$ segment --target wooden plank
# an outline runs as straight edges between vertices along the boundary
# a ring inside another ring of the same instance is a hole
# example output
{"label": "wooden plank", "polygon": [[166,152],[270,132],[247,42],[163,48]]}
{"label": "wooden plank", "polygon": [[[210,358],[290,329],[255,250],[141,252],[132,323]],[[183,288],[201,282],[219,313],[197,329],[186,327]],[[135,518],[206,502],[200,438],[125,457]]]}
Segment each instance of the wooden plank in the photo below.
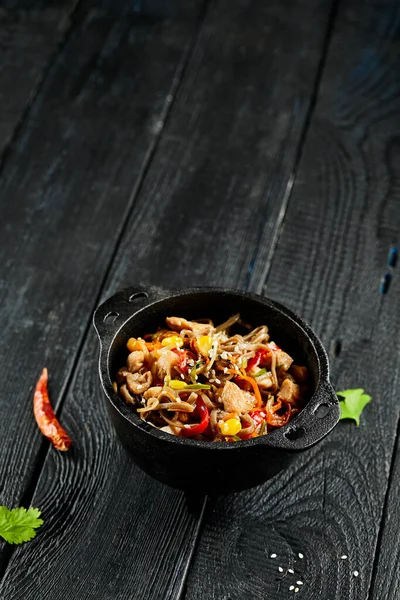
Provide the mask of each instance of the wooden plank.
{"label": "wooden plank", "polygon": [[[267,211],[270,218],[275,218],[280,208],[269,202],[270,178],[276,177],[284,188],[289,175],[295,150],[290,144],[298,142],[306,114],[327,21],[327,5],[308,1],[302,13],[297,7],[288,13],[280,3],[222,0],[211,6],[162,138],[125,231],[104,290],[103,297],[125,285],[142,282],[184,287],[198,283],[216,283],[231,286],[244,286],[249,263],[258,242],[260,217]],[[111,598],[179,598],[201,518],[201,509],[189,510],[180,493],[154,482],[135,467],[119,446],[109,423],[97,375],[98,345],[93,331],[87,338],[77,370],[63,408],[62,417],[74,440],[74,451],[65,457],[49,451],[32,503],[42,509],[46,523],[35,541],[15,550],[0,592],[3,600],[25,598],[28,587],[31,600],[48,596],[55,600],[64,598],[66,589],[71,600],[84,597],[99,600]],[[32,575],[40,568],[40,582],[33,582]],[[19,567],[22,559],[27,567],[22,571]]]}
{"label": "wooden plank", "polygon": [[[337,389],[364,387],[374,399],[363,413],[359,429],[350,421],[340,423],[326,441],[298,456],[295,465],[258,489],[217,500],[206,513],[204,530],[187,583],[186,600],[203,599],[288,598],[297,586],[306,600],[356,598],[397,598],[397,552],[392,550],[399,539],[395,514],[398,504],[398,466],[388,504],[387,538],[374,587],[369,591],[399,415],[397,384],[400,373],[400,314],[398,308],[400,282],[396,271],[387,296],[379,295],[380,280],[387,270],[387,254],[391,244],[398,242],[400,223],[398,178],[400,118],[398,99],[400,91],[400,69],[398,49],[399,15],[397,1],[368,3],[352,0],[340,6],[318,100],[291,197],[270,270],[265,272],[264,263],[269,251],[269,241],[262,238],[249,287],[284,303],[308,319],[331,353],[332,381]],[[341,352],[333,351],[336,340],[341,341]]]}
{"label": "wooden plank", "polygon": [[[399,571],[398,567],[399,561],[399,534],[398,517],[400,472],[399,449],[399,439],[397,434],[396,444],[392,469],[390,471],[390,481],[386,501],[383,521],[382,523],[375,562],[375,566],[370,592],[368,598],[376,600],[394,599],[398,597],[399,583]],[[397,384],[396,380],[393,385]]]}
{"label": "wooden plank", "polygon": [[29,485],[36,480],[35,465],[41,451],[46,449],[32,416],[32,389],[42,367],[49,367],[53,402],[58,407],[67,384],[86,329],[90,326],[91,318],[106,271],[132,201],[131,195],[151,155],[173,96],[196,24],[138,18],[115,20],[96,10],[75,29],[57,60],[30,113],[30,117],[12,151],[0,184],[0,220],[2,227],[0,297],[0,319],[4,349],[1,358],[2,373],[8,373],[2,384],[0,434],[0,504],[11,506],[29,498]]}
{"label": "wooden plank", "polygon": [[50,60],[57,50],[58,45],[65,36],[70,26],[69,18],[76,4],[76,0],[70,0],[51,7],[38,7],[25,10],[10,10],[0,7],[0,164],[5,149],[9,144],[17,127],[21,124],[26,110],[34,99]]}

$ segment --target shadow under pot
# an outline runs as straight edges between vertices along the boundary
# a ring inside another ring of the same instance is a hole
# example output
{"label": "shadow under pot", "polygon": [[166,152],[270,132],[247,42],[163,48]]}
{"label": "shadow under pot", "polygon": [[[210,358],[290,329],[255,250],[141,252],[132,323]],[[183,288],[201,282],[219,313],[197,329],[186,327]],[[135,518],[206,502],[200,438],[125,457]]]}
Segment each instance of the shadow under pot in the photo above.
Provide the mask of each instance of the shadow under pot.
{"label": "shadow under pot", "polygon": [[[318,442],[331,431],[338,421],[340,413],[338,399],[329,381],[329,371],[327,355],[319,339],[304,321],[285,307],[267,298],[235,290],[208,288],[197,288],[185,290],[167,290],[156,287],[132,287],[119,292],[104,302],[94,313],[94,325],[100,340],[99,374],[106,397],[109,414],[118,435],[138,466],[151,476],[166,484],[189,492],[228,493],[252,487],[264,482],[288,466],[295,456]],[[310,376],[312,392],[304,408],[286,425],[256,438],[234,442],[209,442],[175,436],[154,427],[140,418],[133,407],[128,406],[114,390],[112,383],[119,368],[125,364],[127,354],[126,343],[129,338],[142,336],[164,325],[166,316],[177,316],[192,320],[210,317],[216,324],[224,322],[234,313],[240,313],[242,319],[255,327],[266,323],[273,340],[294,358],[297,364],[306,365]]]}

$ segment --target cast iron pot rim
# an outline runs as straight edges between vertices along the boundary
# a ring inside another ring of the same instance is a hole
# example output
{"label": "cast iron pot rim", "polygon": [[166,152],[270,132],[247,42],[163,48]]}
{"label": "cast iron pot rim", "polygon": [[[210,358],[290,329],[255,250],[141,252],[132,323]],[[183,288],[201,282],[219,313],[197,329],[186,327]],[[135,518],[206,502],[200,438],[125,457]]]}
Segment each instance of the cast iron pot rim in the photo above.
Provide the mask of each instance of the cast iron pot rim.
{"label": "cast iron pot rim", "polygon": [[[215,450],[234,451],[243,448],[263,445],[279,450],[301,451],[317,443],[333,429],[339,419],[339,406],[337,397],[329,381],[329,366],[327,353],[318,337],[305,321],[285,306],[269,298],[252,293],[230,288],[200,286],[182,289],[169,289],[152,286],[134,286],[122,290],[110,297],[97,308],[94,314],[93,321],[100,340],[99,373],[103,389],[108,400],[116,411],[128,422],[145,433],[172,444],[195,447],[204,452]],[[209,442],[188,438],[178,437],[162,431],[142,420],[133,410],[128,407],[114,390],[109,370],[110,354],[115,339],[128,322],[140,313],[145,312],[151,307],[153,311],[165,301],[172,298],[189,296],[195,294],[216,295],[232,295],[255,301],[280,312],[302,330],[309,339],[317,360],[319,378],[313,394],[303,409],[285,425],[264,436],[238,442]],[[289,441],[287,434],[306,425],[306,417],[314,413],[322,403],[336,409],[336,415],[332,415],[329,427],[314,440],[299,447]],[[100,311],[105,315],[113,310],[113,304],[124,297],[130,309],[130,313],[115,330],[105,335],[101,333],[96,317]],[[141,301],[145,303],[136,309],[129,302],[129,297],[138,295],[147,296]],[[324,399],[320,402],[320,396],[325,392],[330,395],[330,402]],[[282,445],[282,439],[287,441]]]}

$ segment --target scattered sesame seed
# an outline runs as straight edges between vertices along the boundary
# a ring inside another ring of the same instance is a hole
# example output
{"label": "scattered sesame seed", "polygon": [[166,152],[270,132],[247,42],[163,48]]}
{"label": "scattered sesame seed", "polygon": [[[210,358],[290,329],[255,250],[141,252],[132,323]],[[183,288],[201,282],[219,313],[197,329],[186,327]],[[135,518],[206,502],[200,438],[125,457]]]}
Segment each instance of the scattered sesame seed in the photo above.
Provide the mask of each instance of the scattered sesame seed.
{"label": "scattered sesame seed", "polygon": [[221,384],[221,381],[217,378],[216,377],[215,381],[217,384]]}
{"label": "scattered sesame seed", "polygon": [[296,587],[294,590],[295,593],[299,592],[299,587]]}
{"label": "scattered sesame seed", "polygon": [[347,555],[343,555],[340,557],[342,560],[346,560],[348,558]]}
{"label": "scattered sesame seed", "polygon": [[289,591],[293,591],[295,586],[293,585],[292,584],[289,588]]}
{"label": "scattered sesame seed", "polygon": [[303,582],[299,580],[300,581],[296,581],[296,584],[299,585],[303,585]]}
{"label": "scattered sesame seed", "polygon": [[183,380],[184,378],[184,374],[182,373],[181,372],[180,376]]}
{"label": "scattered sesame seed", "polygon": [[288,569],[288,573],[294,574],[294,570],[292,569]]}
{"label": "scattered sesame seed", "polygon": [[278,556],[277,555],[276,553],[272,553],[270,556],[271,559],[274,559]]}
{"label": "scattered sesame seed", "polygon": [[228,368],[226,367],[224,367],[223,372],[226,373],[228,372]]}
{"label": "scattered sesame seed", "polygon": [[301,559],[305,558],[303,557],[305,556],[301,553],[298,553],[298,557]]}
{"label": "scattered sesame seed", "polygon": [[359,572],[358,571],[354,571],[353,574],[354,577],[358,577],[359,576]]}
{"label": "scattered sesame seed", "polygon": [[283,571],[283,569],[280,565],[278,568],[278,571],[282,573]]}

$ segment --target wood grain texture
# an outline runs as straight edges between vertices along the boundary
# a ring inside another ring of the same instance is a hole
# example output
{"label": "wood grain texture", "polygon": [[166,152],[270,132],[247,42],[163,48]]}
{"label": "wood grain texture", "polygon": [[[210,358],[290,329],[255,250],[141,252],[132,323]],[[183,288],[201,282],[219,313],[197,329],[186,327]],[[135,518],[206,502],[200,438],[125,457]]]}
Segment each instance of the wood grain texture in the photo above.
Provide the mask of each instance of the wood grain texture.
{"label": "wood grain texture", "polygon": [[[295,151],[291,144],[299,141],[326,25],[328,5],[309,2],[290,13],[284,5],[237,0],[215,2],[210,8],[162,137],[124,232],[103,293],[103,298],[124,285],[143,282],[180,287],[198,283],[244,287],[249,263],[258,244],[260,219],[276,218],[279,206],[269,204],[270,184],[285,187]],[[90,331],[63,407],[62,420],[74,441],[73,453],[61,456],[49,451],[32,503],[41,508],[46,522],[35,541],[15,550],[0,590],[2,600],[25,598],[28,590],[32,599],[49,596],[54,600],[64,598],[67,589],[69,599],[93,598],[97,600],[137,598],[141,600],[179,598],[201,518],[201,509],[190,511],[179,492],[157,484],[132,465],[115,438],[108,420],[97,373],[98,343]],[[286,42],[296,32],[296,41]],[[117,121],[115,127],[122,128],[124,123]],[[279,183],[269,181],[273,174]],[[115,210],[110,200],[109,211]],[[29,566],[21,571],[21,563]]]}
{"label": "wood grain texture", "polygon": [[[399,580],[400,538],[400,532],[398,514],[398,509],[400,500],[399,495],[400,474],[399,447],[399,439],[397,433],[397,441],[386,502],[383,521],[378,542],[377,556],[375,562],[375,569],[370,591],[369,598],[375,600],[397,599],[399,595],[400,584]],[[398,384],[398,379],[394,381],[394,385]]]}
{"label": "wood grain texture", "polygon": [[[209,599],[240,600],[248,598],[279,600],[291,597],[290,587],[302,580],[297,597],[309,600],[332,599],[398,598],[398,561],[394,545],[398,540],[397,507],[398,467],[394,470],[393,489],[388,501],[387,539],[382,537],[383,551],[374,587],[370,587],[399,416],[398,385],[400,370],[400,346],[399,279],[396,271],[387,296],[379,295],[380,281],[387,269],[387,256],[390,245],[399,241],[400,220],[399,201],[400,66],[398,49],[399,23],[398,3],[392,2],[365,3],[354,0],[341,4],[317,103],[271,269],[266,274],[263,262],[269,250],[267,239],[262,238],[249,287],[286,304],[308,320],[330,351],[333,383],[337,389],[364,387],[374,400],[364,411],[359,429],[351,422],[342,422],[324,442],[299,456],[294,467],[257,489],[217,501],[207,510],[203,533],[188,581],[185,600]],[[332,351],[334,341],[341,340],[341,350],[338,356]]]}
{"label": "wood grain texture", "polygon": [[57,50],[58,43],[64,38],[70,26],[69,18],[76,4],[76,0],[70,0],[48,7],[38,7],[28,10],[8,10],[0,7],[0,166],[3,152],[12,139],[16,128],[20,125],[26,111],[36,94],[45,73],[50,60]]}
{"label": "wood grain texture", "polygon": [[[118,285],[141,281],[166,286],[176,285],[177,269],[180,285],[228,285],[241,287],[245,285],[263,225],[275,226],[289,179],[312,92],[329,12],[329,4],[312,0],[303,4],[302,8],[292,4],[237,2],[221,0],[212,5],[184,81],[177,94],[176,104],[165,129],[131,220],[136,240],[133,251],[131,237],[125,236],[119,256],[128,258],[116,264]],[[135,256],[135,274],[125,266],[130,256]]]}
{"label": "wood grain texture", "polygon": [[30,117],[14,147],[0,183],[1,261],[0,297],[0,319],[4,351],[1,355],[1,369],[9,375],[3,380],[0,401],[0,504],[12,506],[20,502],[35,472],[35,464],[43,441],[33,419],[32,408],[33,387],[43,367],[48,366],[53,404],[58,406],[68,381],[118,237],[130,206],[132,192],[148,160],[161,128],[160,124],[170,105],[195,24],[137,18],[112,21],[109,16],[96,11],[77,27],[55,64],[30,113]]}

